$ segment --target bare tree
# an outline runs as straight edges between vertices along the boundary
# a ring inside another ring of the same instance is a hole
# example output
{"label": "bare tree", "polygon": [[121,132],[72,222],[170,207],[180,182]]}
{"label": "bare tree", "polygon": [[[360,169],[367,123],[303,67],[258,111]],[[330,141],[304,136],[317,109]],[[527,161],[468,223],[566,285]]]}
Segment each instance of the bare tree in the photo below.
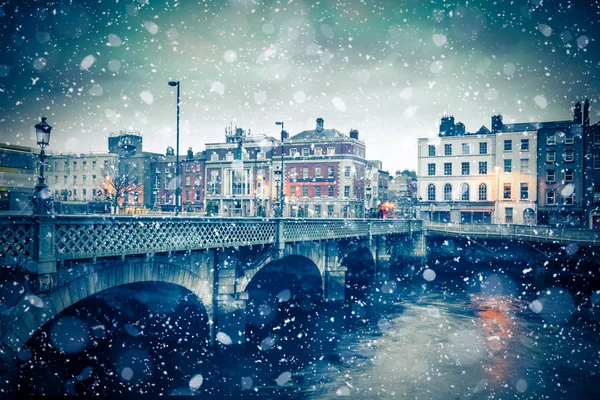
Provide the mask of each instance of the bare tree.
{"label": "bare tree", "polygon": [[109,194],[111,203],[116,213],[118,212],[119,199],[123,198],[123,203],[127,204],[129,194],[143,189],[143,184],[139,182],[139,170],[136,164],[128,160],[114,159],[105,164],[101,171],[102,176],[97,183],[99,189]]}

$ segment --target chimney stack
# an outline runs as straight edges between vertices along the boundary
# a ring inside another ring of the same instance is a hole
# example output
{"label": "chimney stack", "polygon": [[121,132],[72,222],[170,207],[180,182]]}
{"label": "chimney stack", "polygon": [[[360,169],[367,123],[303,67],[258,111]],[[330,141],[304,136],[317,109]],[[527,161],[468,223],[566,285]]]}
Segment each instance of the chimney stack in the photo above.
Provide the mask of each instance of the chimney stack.
{"label": "chimney stack", "polygon": [[354,129],[351,129],[350,132],[350,138],[358,140],[359,138],[359,131]]}
{"label": "chimney stack", "polygon": [[575,103],[573,120],[575,124],[582,124],[582,116],[581,103],[579,102]]}
{"label": "chimney stack", "polygon": [[588,99],[586,99],[584,103],[583,116],[583,126],[589,126],[590,124],[589,110],[590,106]]}
{"label": "chimney stack", "polygon": [[316,123],[316,131],[319,132],[323,131],[324,127],[324,120],[321,118],[317,118]]}
{"label": "chimney stack", "polygon": [[192,148],[193,147],[189,147],[187,151],[187,160],[193,160],[194,156]]}
{"label": "chimney stack", "polygon": [[503,120],[502,115],[496,115],[491,117],[491,129],[492,133],[502,132]]}

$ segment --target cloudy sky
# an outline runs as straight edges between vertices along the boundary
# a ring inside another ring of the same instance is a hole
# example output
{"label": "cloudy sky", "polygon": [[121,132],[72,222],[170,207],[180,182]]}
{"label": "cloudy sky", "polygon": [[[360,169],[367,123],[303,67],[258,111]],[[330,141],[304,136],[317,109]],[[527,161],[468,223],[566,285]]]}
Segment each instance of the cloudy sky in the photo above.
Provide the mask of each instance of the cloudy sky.
{"label": "cloudy sky", "polygon": [[472,131],[489,124],[491,115],[502,113],[506,122],[537,121],[571,119],[573,103],[588,97],[592,104],[592,122],[599,121],[600,61],[600,2],[596,0],[489,0],[471,1],[411,0],[283,1],[235,0],[156,0],[0,1],[0,141],[35,146],[32,127],[43,114],[54,127],[51,148],[54,152],[101,152],[107,150],[107,135],[127,128],[141,131],[145,151],[164,152],[167,145],[175,146],[176,91],[166,83],[170,80],[181,80],[181,152],[204,149],[204,143],[223,141],[225,126],[232,125],[273,136],[279,135],[275,121],[282,120],[291,135],[314,127],[316,117],[323,117],[327,128],[336,128],[347,134],[351,128],[358,129],[367,146],[367,158],[382,160],[387,171],[416,167],[417,138],[436,135],[441,115],[452,114]]}

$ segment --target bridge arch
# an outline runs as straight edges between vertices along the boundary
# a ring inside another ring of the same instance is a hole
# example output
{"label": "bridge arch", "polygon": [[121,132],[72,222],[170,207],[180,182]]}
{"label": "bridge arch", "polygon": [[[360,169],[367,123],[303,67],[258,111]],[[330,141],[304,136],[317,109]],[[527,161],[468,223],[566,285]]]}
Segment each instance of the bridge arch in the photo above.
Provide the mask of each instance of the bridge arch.
{"label": "bridge arch", "polygon": [[376,267],[374,254],[370,248],[363,244],[359,244],[356,248],[351,250],[341,261],[341,265],[346,267],[346,287],[347,293],[350,299],[357,298],[361,298],[366,294],[366,290],[376,281]]}
{"label": "bridge arch", "polygon": [[135,259],[126,261],[97,264],[79,263],[73,268],[59,270],[57,284],[49,294],[43,297],[29,295],[20,302],[28,301],[32,304],[25,313],[14,317],[11,326],[2,332],[1,346],[10,348],[15,353],[22,349],[30,338],[48,322],[68,308],[82,300],[113,288],[130,284],[146,282],[161,282],[174,284],[183,287],[198,297],[205,310],[211,316],[212,308],[212,294],[213,290],[211,277],[201,272],[208,268],[199,268],[194,270],[178,263],[174,260],[162,260]]}

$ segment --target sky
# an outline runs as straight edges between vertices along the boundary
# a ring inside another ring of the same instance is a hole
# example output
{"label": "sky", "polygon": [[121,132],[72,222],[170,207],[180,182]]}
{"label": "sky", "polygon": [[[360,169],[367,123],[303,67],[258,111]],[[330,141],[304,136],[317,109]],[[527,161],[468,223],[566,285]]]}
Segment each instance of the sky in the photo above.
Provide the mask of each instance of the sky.
{"label": "sky", "polygon": [[286,1],[96,0],[64,1],[0,0],[0,142],[35,146],[34,125],[43,114],[53,127],[50,152],[107,152],[107,135],[127,129],[138,130],[144,137],[144,150],[162,153],[176,142],[176,91],[167,81],[181,81],[180,153],[204,150],[204,144],[224,141],[224,128],[232,125],[278,138],[280,128],[274,122],[283,120],[290,135],[314,128],[317,117],[324,118],[325,128],[335,128],[346,134],[356,128],[367,146],[367,158],[382,160],[385,171],[417,168],[417,138],[436,136],[442,115],[452,114],[472,132],[490,124],[491,115],[502,114],[506,123],[571,119],[573,103],[590,98],[592,124],[600,119],[600,23],[600,0],[516,0],[444,1],[408,0]]}

